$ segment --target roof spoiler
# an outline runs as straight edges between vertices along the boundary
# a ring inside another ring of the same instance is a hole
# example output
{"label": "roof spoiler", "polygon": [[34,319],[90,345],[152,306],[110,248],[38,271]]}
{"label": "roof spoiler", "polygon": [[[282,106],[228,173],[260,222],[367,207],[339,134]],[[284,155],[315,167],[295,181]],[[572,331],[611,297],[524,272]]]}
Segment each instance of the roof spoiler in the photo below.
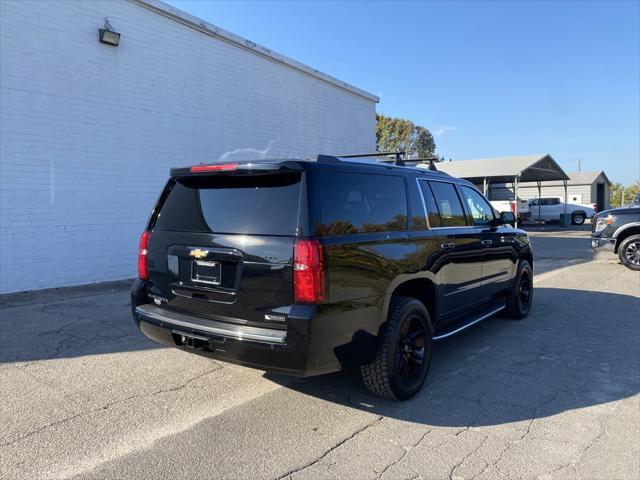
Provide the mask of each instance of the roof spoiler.
{"label": "roof spoiler", "polygon": [[223,162],[207,163],[202,163],[186,167],[171,168],[170,173],[170,177],[190,177],[223,174],[264,174],[276,171],[299,171],[303,169],[297,161],[289,160],[272,160],[268,161]]}

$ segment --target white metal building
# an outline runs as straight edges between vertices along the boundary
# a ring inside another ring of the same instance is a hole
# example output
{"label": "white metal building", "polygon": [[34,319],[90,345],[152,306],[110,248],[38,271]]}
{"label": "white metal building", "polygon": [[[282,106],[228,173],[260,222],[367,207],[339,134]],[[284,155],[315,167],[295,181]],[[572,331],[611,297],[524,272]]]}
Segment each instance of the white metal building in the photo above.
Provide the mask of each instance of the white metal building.
{"label": "white metal building", "polygon": [[[155,0],[114,0],[29,2],[1,0],[0,13],[0,293],[120,279],[134,276],[138,237],[171,167],[226,158],[293,157],[375,150],[375,96]],[[106,16],[120,38],[118,47],[99,42],[98,37]]]}
{"label": "white metal building", "polygon": [[[569,202],[590,204],[595,203],[598,207],[598,211],[604,210],[610,207],[610,187],[611,183],[604,171],[597,171],[593,172],[579,172],[569,173],[569,179],[567,183],[567,190]],[[542,182],[542,195],[546,197],[559,197],[564,198],[564,188],[561,182]],[[523,182],[520,186],[520,196],[525,199],[538,197],[537,185]]]}
{"label": "white metal building", "polygon": [[[566,174],[549,154],[536,154],[533,155],[488,158],[473,160],[461,160],[439,164],[438,168],[458,177],[467,179],[475,183],[492,200],[513,200],[517,181],[517,194],[519,198],[524,199],[543,197],[556,197],[565,198],[565,184],[562,178],[566,178],[566,195],[570,203],[596,203],[599,211],[610,207],[610,182],[604,171],[592,172],[581,172]],[[507,176],[511,179],[506,181]]]}

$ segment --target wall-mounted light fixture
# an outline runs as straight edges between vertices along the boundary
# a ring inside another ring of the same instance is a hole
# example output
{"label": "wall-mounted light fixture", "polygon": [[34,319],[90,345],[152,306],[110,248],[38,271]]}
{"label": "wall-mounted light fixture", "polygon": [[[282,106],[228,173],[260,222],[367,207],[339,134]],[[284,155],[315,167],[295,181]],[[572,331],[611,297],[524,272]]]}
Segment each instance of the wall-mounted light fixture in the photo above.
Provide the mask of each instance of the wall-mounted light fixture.
{"label": "wall-mounted light fixture", "polygon": [[120,34],[115,31],[109,22],[108,18],[105,18],[104,27],[99,29],[99,39],[101,43],[110,44],[108,45],[118,46],[120,39]]}

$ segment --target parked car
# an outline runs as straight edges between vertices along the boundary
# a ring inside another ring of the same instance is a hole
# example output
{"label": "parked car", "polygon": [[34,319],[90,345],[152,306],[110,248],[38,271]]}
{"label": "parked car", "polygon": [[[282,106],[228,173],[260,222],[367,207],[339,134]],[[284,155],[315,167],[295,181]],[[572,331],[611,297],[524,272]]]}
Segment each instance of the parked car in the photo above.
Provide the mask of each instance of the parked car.
{"label": "parked car", "polygon": [[518,320],[528,315],[533,296],[533,256],[527,233],[504,224],[515,220],[510,211],[498,215],[474,185],[441,172],[361,160],[348,161],[332,156],[319,156],[317,160],[276,160],[198,165],[173,170],[141,237],[138,261],[139,276],[131,290],[132,313],[141,331],[157,342],[225,361],[296,376],[309,376],[338,371],[348,365],[359,365],[364,383],[373,393],[393,399],[406,399],[417,393],[427,376],[433,344],[499,312]]}
{"label": "parked car", "polygon": [[591,247],[595,249],[602,248],[607,248],[618,254],[621,263],[630,269],[640,271],[640,195],[639,193],[633,206],[607,210],[595,215],[592,222],[592,230]]}
{"label": "parked car", "polygon": [[[531,218],[535,220],[539,218],[545,221],[560,221],[560,215],[565,212],[565,204],[561,197],[544,197],[542,198],[529,200],[529,205],[531,213]],[[597,209],[597,204],[566,203],[566,213],[570,216],[572,224],[581,225],[589,218],[593,216]]]}
{"label": "parked car", "polygon": [[517,204],[515,200],[491,200],[490,202],[494,208],[500,212],[505,211],[510,211],[517,215],[518,222],[522,222],[527,220],[531,218],[531,213],[528,201],[523,199],[518,199]]}

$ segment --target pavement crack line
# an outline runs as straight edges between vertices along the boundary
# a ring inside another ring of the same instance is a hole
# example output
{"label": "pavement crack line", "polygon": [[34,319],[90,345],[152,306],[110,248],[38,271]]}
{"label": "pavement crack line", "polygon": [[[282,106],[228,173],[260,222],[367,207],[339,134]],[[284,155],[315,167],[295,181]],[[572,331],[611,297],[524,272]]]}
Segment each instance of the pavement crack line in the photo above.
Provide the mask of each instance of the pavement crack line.
{"label": "pavement crack line", "polygon": [[276,479],[279,480],[283,480],[286,478],[292,478],[293,475],[306,469],[316,464],[321,461],[334,451],[366,430],[375,427],[383,420],[384,416],[378,416],[375,420],[367,424],[339,442],[327,450],[317,458],[303,466],[285,473]]}
{"label": "pavement crack line", "polygon": [[451,469],[448,476],[449,480],[451,480],[454,478],[454,474],[457,469],[464,464],[465,461],[480,450],[484,445],[489,438],[489,436],[485,436],[479,445],[475,448],[470,451],[455,465]]}
{"label": "pavement crack line", "polygon": [[413,448],[417,447],[426,437],[432,430],[429,429],[415,442],[411,445],[407,447],[403,447],[404,451],[402,455],[398,459],[386,466],[384,468],[378,476],[376,480],[380,480],[387,471],[392,467],[402,462]]}
{"label": "pavement crack line", "polygon": [[0,448],[12,445],[50,428],[54,427],[73,420],[79,417],[90,415],[97,412],[111,408],[113,406],[132,400],[177,391],[185,388],[193,382],[199,379],[223,368],[221,365],[217,365],[216,367],[191,378],[185,382],[176,386],[155,391],[154,392],[132,395],[123,399],[117,400],[86,411],[78,413],[40,427],[8,442],[0,443]]}
{"label": "pavement crack line", "polygon": [[509,443],[501,452],[497,460],[486,466],[483,472],[490,466],[495,467],[498,472],[504,476],[509,476],[499,468],[499,464],[502,460],[506,452],[516,445],[523,441],[530,433],[534,422],[537,418],[539,410],[553,402],[557,400],[557,395],[551,399],[536,407],[534,409],[531,420],[530,420],[524,433],[524,434],[517,439]]}

